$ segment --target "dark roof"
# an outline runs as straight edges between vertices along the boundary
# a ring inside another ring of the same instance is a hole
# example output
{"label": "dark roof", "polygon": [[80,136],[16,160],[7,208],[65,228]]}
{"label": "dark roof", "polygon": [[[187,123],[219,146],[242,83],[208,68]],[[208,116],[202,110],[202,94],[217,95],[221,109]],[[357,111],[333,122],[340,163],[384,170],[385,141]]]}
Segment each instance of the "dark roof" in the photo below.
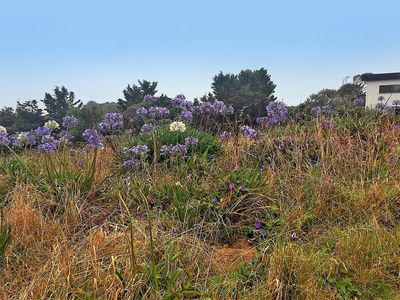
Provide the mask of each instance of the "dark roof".
{"label": "dark roof", "polygon": [[361,75],[361,80],[364,81],[374,81],[391,80],[400,79],[400,74],[399,72],[397,73],[382,73],[378,74],[370,73],[365,73]]}

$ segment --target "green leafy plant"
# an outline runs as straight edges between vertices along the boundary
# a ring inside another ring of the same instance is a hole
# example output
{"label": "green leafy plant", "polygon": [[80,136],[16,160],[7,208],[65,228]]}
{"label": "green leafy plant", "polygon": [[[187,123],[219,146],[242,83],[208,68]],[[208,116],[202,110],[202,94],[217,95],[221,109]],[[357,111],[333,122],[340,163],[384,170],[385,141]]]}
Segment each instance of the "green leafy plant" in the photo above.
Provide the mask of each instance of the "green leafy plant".
{"label": "green leafy plant", "polygon": [[[136,137],[132,139],[128,146],[129,147],[137,146],[139,144],[144,144],[149,147],[150,151],[147,157],[148,161],[153,161],[154,157],[158,152],[162,145],[166,145],[185,144],[185,139],[188,137],[194,137],[198,139],[198,143],[196,147],[190,148],[190,154],[205,155],[214,155],[219,154],[222,150],[221,142],[213,136],[204,132],[195,130],[187,130],[183,132],[177,131],[170,131],[169,128],[162,128],[164,129],[153,131],[154,132],[140,134]],[[163,156],[158,156],[158,160],[163,160]]]}

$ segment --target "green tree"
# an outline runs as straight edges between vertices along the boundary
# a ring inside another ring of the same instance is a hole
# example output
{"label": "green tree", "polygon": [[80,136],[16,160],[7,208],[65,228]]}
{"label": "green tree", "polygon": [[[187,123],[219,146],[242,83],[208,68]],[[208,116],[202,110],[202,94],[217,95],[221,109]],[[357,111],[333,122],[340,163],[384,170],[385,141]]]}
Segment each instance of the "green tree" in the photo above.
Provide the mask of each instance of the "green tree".
{"label": "green tree", "polygon": [[40,108],[37,100],[30,100],[32,101],[17,102],[16,112],[17,118],[16,120],[17,126],[16,130],[21,131],[25,131],[36,128],[42,125],[44,121],[43,114],[43,110]]}
{"label": "green tree", "polygon": [[83,106],[81,100],[75,100],[75,96],[74,92],[68,90],[63,86],[60,88],[56,86],[54,90],[54,94],[52,95],[46,92],[44,99],[41,101],[44,103],[46,112],[48,113],[48,118],[54,120],[58,122],[62,122],[62,118],[66,116],[69,109],[73,107],[77,107],[79,108]]}
{"label": "green tree", "polygon": [[15,126],[16,114],[13,108],[11,107],[5,107],[1,109],[0,110],[0,125],[6,127],[7,131],[10,133],[14,131],[15,131]]}
{"label": "green tree", "polygon": [[154,96],[157,92],[156,88],[158,83],[153,81],[152,82],[145,80],[141,80],[143,81],[138,80],[138,85],[134,84],[131,86],[128,84],[127,88],[123,90],[124,99],[118,99],[118,106],[121,111],[125,111],[129,107],[136,104],[141,103],[146,95]]}
{"label": "green tree", "polygon": [[[232,105],[237,113],[243,113],[252,119],[258,116],[265,114],[265,106],[271,101],[276,101],[274,94],[276,86],[265,68],[262,68],[257,70],[243,70],[238,74],[225,74],[221,72],[213,78],[212,88],[213,92],[213,98],[223,101],[228,104]],[[210,97],[205,97],[206,99]]]}

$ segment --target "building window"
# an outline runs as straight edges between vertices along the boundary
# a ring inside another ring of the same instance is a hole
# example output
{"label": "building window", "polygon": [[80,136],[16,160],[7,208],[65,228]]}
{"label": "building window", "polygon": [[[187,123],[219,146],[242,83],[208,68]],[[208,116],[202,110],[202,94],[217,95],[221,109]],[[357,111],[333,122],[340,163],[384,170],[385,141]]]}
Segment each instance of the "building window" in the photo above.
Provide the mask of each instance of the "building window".
{"label": "building window", "polygon": [[380,85],[379,88],[379,92],[380,94],[387,93],[400,93],[400,84],[395,84],[397,85]]}

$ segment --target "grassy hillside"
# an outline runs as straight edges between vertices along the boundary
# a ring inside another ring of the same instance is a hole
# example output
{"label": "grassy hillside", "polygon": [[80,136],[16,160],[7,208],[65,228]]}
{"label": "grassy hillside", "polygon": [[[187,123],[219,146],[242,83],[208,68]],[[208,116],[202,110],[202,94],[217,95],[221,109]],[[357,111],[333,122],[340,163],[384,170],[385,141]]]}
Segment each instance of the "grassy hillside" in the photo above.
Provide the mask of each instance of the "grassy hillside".
{"label": "grassy hillside", "polygon": [[[306,125],[289,124],[263,130],[256,140],[241,135],[218,139],[221,150],[208,154],[207,147],[184,158],[142,160],[142,167],[129,171],[123,168],[124,146],[133,144],[130,135],[109,136],[103,149],[64,148],[49,154],[27,149],[0,157],[1,222],[0,241],[0,298],[23,299],[282,299],[399,299],[400,289],[400,130],[394,121],[381,116],[370,116],[356,118],[339,118],[330,123],[315,119]],[[157,145],[158,136],[148,140]]]}

